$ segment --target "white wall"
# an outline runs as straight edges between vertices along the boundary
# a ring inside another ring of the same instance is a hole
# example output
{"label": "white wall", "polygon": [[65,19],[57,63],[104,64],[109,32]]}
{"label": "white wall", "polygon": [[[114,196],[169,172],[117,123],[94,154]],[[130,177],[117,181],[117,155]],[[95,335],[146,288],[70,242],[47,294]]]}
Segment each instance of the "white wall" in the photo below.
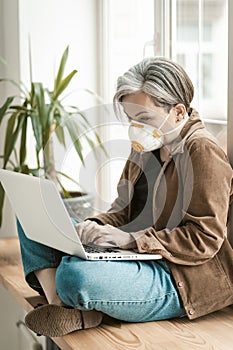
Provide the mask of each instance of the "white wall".
{"label": "white wall", "polygon": [[[58,64],[65,49],[68,44],[70,49],[66,70],[66,74],[70,73],[74,68],[79,70],[72,82],[69,91],[73,93],[64,101],[68,104],[73,104],[84,110],[96,104],[96,100],[90,95],[83,91],[83,88],[87,88],[97,92],[98,61],[97,52],[97,31],[96,0],[42,0],[38,1],[34,0],[0,0],[0,56],[4,57],[8,64],[5,68],[0,62],[0,74],[1,76],[23,81],[29,89],[30,85],[29,50],[29,37],[31,43],[32,65],[32,75],[33,81],[42,81],[46,87],[52,88],[55,74],[58,68]],[[8,205],[6,201],[6,211],[2,228],[0,228],[0,236],[15,235],[15,222]],[[0,105],[5,99],[7,95],[12,94],[12,86],[8,84],[4,86],[0,84]],[[1,153],[3,146],[3,136],[5,124],[0,127],[0,147]],[[71,163],[66,165],[72,167]],[[95,125],[96,120],[92,119]]]}
{"label": "white wall", "polygon": [[[0,77],[8,77],[19,81],[20,79],[27,84],[29,83],[28,44],[28,35],[31,39],[33,66],[33,79],[44,82],[48,87],[52,87],[55,69],[66,46],[70,45],[70,53],[67,65],[67,73],[76,68],[78,69],[78,74],[74,81],[72,89],[76,90],[85,87],[97,91],[97,76],[98,72],[97,59],[96,0],[0,0],[0,54],[7,62],[7,67],[0,63]],[[2,326],[0,330],[0,350],[28,350],[29,344],[22,333],[16,326],[16,322],[25,315],[22,309],[1,286],[0,291],[0,305],[1,311],[0,322]],[[14,217],[8,203],[5,210],[3,226],[0,230],[0,237],[11,236],[16,234]],[[81,91],[76,91],[67,102],[74,103],[83,109],[94,105],[96,101]],[[0,84],[0,107],[8,95],[12,95],[15,91],[11,85]],[[5,125],[0,126],[0,154],[2,153],[4,140],[3,138]]]}
{"label": "white wall", "polygon": [[[0,77],[11,77],[12,79],[19,80],[20,73],[19,64],[19,55],[18,24],[18,0],[0,0],[0,56],[8,63],[5,65],[0,62]],[[0,230],[0,236],[11,236],[16,234],[15,223],[15,219],[12,212],[8,201],[5,201],[4,214],[3,224]],[[12,95],[17,91],[12,85],[8,84],[0,84],[0,104],[1,106],[8,95]],[[4,131],[7,124],[3,123],[0,128],[0,154],[2,154],[4,139]]]}
{"label": "white wall", "polygon": [[97,23],[96,16],[96,0],[42,0],[38,1],[34,0],[19,0],[20,30],[20,68],[21,78],[25,83],[29,82],[28,42],[30,37],[31,43],[32,61],[33,81],[43,81],[47,86],[52,87],[56,70],[57,72],[58,63],[65,48],[69,45],[70,52],[67,64],[67,73],[76,68],[79,70],[74,80],[72,86],[76,91],[69,100],[83,108],[90,107],[90,101],[80,97],[76,89],[87,87],[96,91],[97,83],[96,79],[97,73],[97,61],[96,48],[97,44],[96,35],[96,27]]}

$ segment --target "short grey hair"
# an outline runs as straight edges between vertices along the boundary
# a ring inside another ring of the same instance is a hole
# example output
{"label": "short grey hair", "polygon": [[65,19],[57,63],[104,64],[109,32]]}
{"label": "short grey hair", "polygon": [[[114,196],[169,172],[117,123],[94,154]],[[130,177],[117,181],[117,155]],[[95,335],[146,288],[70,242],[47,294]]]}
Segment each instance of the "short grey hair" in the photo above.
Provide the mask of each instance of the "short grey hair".
{"label": "short grey hair", "polygon": [[118,78],[116,92],[113,99],[114,107],[117,116],[121,115],[120,103],[124,96],[138,92],[143,92],[151,97],[155,105],[169,110],[179,103],[183,103],[189,113],[190,104],[193,98],[194,92],[194,87],[189,77],[183,68],[178,64],[164,57],[149,57],[151,58],[146,58],[128,70],[128,71]]}

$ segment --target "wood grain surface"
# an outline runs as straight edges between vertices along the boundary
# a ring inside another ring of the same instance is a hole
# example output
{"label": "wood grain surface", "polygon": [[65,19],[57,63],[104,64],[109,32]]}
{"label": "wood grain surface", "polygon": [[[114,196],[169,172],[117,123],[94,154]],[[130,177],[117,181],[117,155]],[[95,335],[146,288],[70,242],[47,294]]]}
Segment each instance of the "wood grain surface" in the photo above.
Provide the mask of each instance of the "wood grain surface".
{"label": "wood grain surface", "polygon": [[[55,338],[53,339],[62,350],[168,350],[233,350],[233,307],[229,307],[193,321],[189,321],[186,317],[178,319],[169,320],[144,323],[132,323],[134,324],[120,322],[109,319],[96,328],[74,332],[61,338]],[[27,311],[31,310],[41,297],[26,284],[24,278],[20,255],[18,238],[2,238],[0,241],[0,282],[18,302]]]}

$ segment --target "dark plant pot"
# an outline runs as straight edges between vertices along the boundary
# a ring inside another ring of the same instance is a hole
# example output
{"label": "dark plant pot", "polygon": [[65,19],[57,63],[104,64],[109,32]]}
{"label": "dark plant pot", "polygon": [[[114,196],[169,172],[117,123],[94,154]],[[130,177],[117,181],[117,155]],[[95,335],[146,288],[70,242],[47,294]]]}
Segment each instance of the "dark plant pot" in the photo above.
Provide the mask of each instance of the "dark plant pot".
{"label": "dark plant pot", "polygon": [[83,193],[77,192],[70,192],[71,198],[63,198],[63,201],[68,211],[70,216],[77,219],[79,221],[83,221],[86,217],[93,216],[94,214],[94,197],[90,194]]}

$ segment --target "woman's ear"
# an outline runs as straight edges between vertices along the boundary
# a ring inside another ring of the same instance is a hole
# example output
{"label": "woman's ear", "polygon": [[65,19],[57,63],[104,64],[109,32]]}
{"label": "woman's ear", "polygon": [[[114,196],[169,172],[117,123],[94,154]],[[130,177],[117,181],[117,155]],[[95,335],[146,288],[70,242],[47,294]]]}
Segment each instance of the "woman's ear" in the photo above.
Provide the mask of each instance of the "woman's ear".
{"label": "woman's ear", "polygon": [[176,122],[179,122],[183,120],[181,119],[184,119],[187,112],[186,107],[185,108],[184,104],[180,103],[178,104],[173,107],[175,112],[176,118]]}

